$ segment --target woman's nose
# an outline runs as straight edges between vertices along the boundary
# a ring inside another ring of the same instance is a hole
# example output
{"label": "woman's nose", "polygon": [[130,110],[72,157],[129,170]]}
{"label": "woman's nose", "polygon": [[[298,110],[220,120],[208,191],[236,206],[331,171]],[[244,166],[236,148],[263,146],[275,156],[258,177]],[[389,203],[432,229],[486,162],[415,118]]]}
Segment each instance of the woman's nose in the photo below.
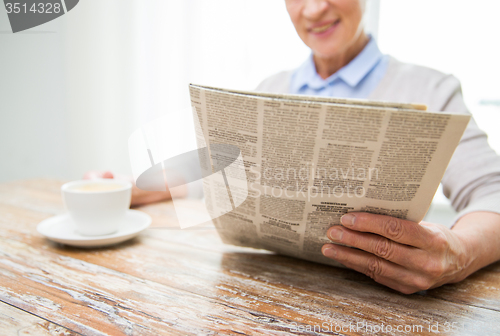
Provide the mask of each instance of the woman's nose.
{"label": "woman's nose", "polygon": [[320,18],[325,13],[329,6],[329,4],[327,0],[305,0],[305,3],[303,9],[303,16],[311,20],[316,20]]}

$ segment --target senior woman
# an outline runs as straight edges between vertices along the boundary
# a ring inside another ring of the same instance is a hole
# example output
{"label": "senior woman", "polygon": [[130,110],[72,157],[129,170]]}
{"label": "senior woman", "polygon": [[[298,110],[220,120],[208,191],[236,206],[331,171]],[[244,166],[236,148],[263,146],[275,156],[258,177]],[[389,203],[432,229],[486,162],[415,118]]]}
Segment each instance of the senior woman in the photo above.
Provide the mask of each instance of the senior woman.
{"label": "senior woman", "polygon": [[[459,214],[452,229],[433,223],[416,223],[391,217],[366,213],[350,213],[342,217],[340,226],[331,227],[327,233],[329,240],[356,248],[326,243],[321,250],[324,255],[371,277],[376,281],[404,293],[411,293],[462,280],[475,271],[500,259],[500,159],[488,145],[486,136],[472,119],[451,161],[442,182],[445,194]],[[260,84],[257,91],[328,96],[426,104],[430,110],[468,113],[462,98],[460,84],[456,78],[431,69],[403,63],[380,52],[374,39],[365,34],[362,23],[365,0],[286,0],[286,7],[300,39],[312,50],[311,56],[296,70],[278,73]]]}
{"label": "senior woman", "polygon": [[[459,214],[452,229],[433,223],[417,223],[386,216],[363,213],[348,213],[341,218],[342,226],[333,226],[326,234],[334,242],[346,245],[326,244],[321,248],[324,255],[371,277],[377,282],[404,293],[410,293],[460,281],[479,269],[500,259],[500,159],[488,145],[486,136],[472,119],[451,161],[442,181],[445,193]],[[430,110],[468,113],[462,98],[460,84],[456,78],[431,69],[403,63],[380,52],[374,39],[365,34],[362,23],[365,0],[285,0],[287,10],[299,36],[312,51],[311,55],[298,69],[279,73],[263,81],[256,91],[329,96],[427,104]],[[138,204],[169,198],[169,193],[150,193],[136,190],[132,202]]]}

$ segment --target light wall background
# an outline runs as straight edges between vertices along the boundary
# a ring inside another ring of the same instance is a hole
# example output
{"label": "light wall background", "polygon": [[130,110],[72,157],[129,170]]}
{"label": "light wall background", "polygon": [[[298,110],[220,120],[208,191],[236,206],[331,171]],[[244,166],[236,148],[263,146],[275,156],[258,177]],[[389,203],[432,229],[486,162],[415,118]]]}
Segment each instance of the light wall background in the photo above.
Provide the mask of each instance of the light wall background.
{"label": "light wall background", "polygon": [[[22,33],[11,34],[5,9],[0,5],[0,182],[41,177],[76,179],[92,169],[129,173],[127,142],[129,135],[143,123],[168,114],[174,126],[185,117],[180,111],[189,105],[187,84],[191,82],[238,89],[254,89],[262,79],[276,72],[297,67],[310,53],[296,35],[285,9],[284,0],[183,0],[82,0],[71,12],[56,20]],[[479,125],[489,132],[491,145],[500,152],[500,133],[496,129],[500,121],[500,50],[498,44],[500,1],[488,0],[467,1],[463,0],[368,0],[366,23],[369,31],[376,37],[383,52],[405,61],[432,67],[456,75],[462,82],[466,101]]]}
{"label": "light wall background", "polygon": [[0,6],[0,182],[28,178],[45,177],[76,179],[91,169],[130,173],[127,146],[128,136],[143,123],[168,114],[174,129],[178,120],[185,117],[178,112],[189,105],[188,86],[189,82],[241,89],[252,89],[264,78],[278,71],[295,67],[305,59],[309,52],[296,35],[285,11],[284,1],[202,0],[83,0],[69,13],[56,20],[22,33],[11,34],[5,7]]}

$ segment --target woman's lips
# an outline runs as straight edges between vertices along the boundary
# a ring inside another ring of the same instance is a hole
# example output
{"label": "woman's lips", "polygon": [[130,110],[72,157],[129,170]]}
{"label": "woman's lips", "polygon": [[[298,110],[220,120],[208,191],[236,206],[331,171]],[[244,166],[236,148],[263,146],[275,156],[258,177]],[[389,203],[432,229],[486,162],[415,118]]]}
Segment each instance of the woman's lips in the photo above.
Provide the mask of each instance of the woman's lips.
{"label": "woman's lips", "polygon": [[309,32],[315,35],[320,36],[328,34],[336,28],[340,22],[340,18],[338,20],[331,22],[315,26],[316,27],[310,28],[309,27]]}

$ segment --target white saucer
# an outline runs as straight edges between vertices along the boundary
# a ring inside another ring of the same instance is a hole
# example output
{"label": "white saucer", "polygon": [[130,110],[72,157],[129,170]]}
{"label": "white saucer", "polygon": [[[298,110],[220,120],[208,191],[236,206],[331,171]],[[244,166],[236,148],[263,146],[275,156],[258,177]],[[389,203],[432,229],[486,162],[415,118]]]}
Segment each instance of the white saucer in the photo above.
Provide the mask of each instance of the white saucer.
{"label": "white saucer", "polygon": [[150,216],[142,212],[134,210],[128,210],[123,223],[117,232],[108,235],[92,236],[86,236],[82,235],[77,232],[75,223],[71,220],[68,214],[64,214],[49,218],[39,223],[37,227],[38,232],[47,238],[53,241],[64,244],[81,247],[92,247],[105,246],[119,243],[131,239],[150,226],[152,220]]}

